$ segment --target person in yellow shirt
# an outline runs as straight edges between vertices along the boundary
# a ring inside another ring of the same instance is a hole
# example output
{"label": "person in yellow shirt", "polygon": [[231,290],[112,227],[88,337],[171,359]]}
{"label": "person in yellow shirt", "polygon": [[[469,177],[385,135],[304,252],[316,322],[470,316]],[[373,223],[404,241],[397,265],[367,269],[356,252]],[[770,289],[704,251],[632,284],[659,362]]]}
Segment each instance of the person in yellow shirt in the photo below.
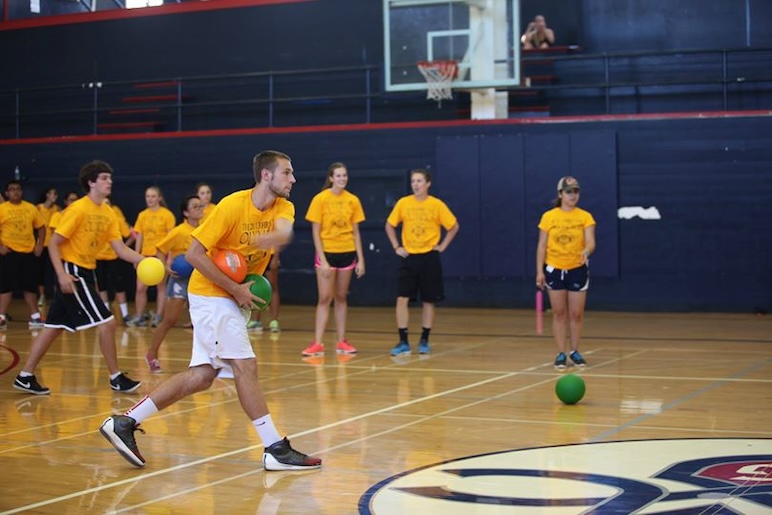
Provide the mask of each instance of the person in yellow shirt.
{"label": "person in yellow shirt", "polygon": [[583,367],[587,363],[578,350],[583,325],[586,296],[589,285],[589,256],[595,251],[595,221],[590,213],[577,206],[580,196],[580,185],[574,177],[567,176],[560,179],[557,186],[558,195],[553,208],[543,214],[539,224],[539,236],[536,255],[536,286],[541,289],[547,287],[552,314],[553,335],[558,351],[554,364],[556,370],[565,370],[567,363],[566,347],[567,329],[570,329],[570,352],[568,356],[575,366]]}
{"label": "person in yellow shirt", "polygon": [[22,199],[23,191],[21,183],[15,179],[7,183],[6,190],[7,202],[0,204],[0,330],[7,328],[7,311],[12,299],[13,291],[23,291],[23,298],[30,311],[29,328],[34,329],[43,327],[43,321],[38,310],[37,300],[40,269],[38,258],[42,253],[45,234],[45,221],[35,205]]}
{"label": "person in yellow shirt", "polygon": [[55,231],[55,229],[67,207],[77,200],[78,200],[79,196],[77,192],[71,191],[66,194],[64,198],[64,207],[52,214],[47,226],[46,242],[50,243],[51,237]]}
{"label": "person in yellow shirt", "polygon": [[44,190],[38,201],[37,207],[44,220],[46,227],[43,250],[39,259],[40,269],[38,292],[38,307],[42,308],[45,303],[46,293],[51,294],[53,290],[53,286],[55,279],[47,248],[50,238],[51,231],[47,230],[52,216],[61,210],[56,202],[58,198],[58,193],[55,188],[49,187]]}
{"label": "person in yellow shirt", "polygon": [[195,268],[188,283],[188,298],[193,331],[192,356],[188,369],[159,384],[152,392],[122,415],[109,416],[102,424],[100,432],[128,463],[140,467],[145,464],[133,434],[145,419],[191,394],[209,389],[218,376],[233,376],[241,407],[248,416],[264,444],[263,465],[266,470],[298,470],[320,468],[322,460],[300,453],[292,448],[287,438],[281,438],[273,422],[258,380],[256,359],[247,331],[246,324],[251,306],[260,300],[249,291],[252,282],[236,283],[222,272],[210,257],[219,249],[239,252],[246,258],[248,273],[259,274],[264,272],[272,251],[288,244],[292,237],[295,212],[293,204],[288,200],[295,179],[290,157],[278,151],[263,151],[253,158],[253,175],[256,185],[251,189],[238,191],[222,199],[211,216],[193,231],[191,243],[185,255],[187,260]]}
{"label": "person in yellow shirt", "polygon": [[307,356],[324,355],[323,337],[328,319],[330,305],[334,298],[337,341],[336,350],[337,354],[355,354],[358,350],[349,343],[346,337],[347,297],[352,275],[354,271],[359,279],[365,272],[365,264],[359,228],[359,224],[366,219],[359,198],[345,189],[348,183],[348,172],[344,163],[336,162],[329,165],[324,188],[312,200],[305,218],[312,223],[312,233],[315,250],[315,263],[318,291],[318,302],[316,308],[314,341],[302,351],[302,355]]}
{"label": "person in yellow shirt", "polygon": [[[129,318],[127,295],[127,290],[133,286],[133,272],[130,264],[118,257],[109,242],[102,247],[97,255],[96,277],[99,294],[101,298],[110,311],[109,295],[112,290],[115,300],[118,302],[122,320],[125,325]],[[118,222],[119,232],[124,242],[130,246],[133,242],[131,230],[126,218],[120,207],[113,203],[109,196],[104,202],[115,212]]]}
{"label": "person in yellow shirt", "polygon": [[71,191],[66,194],[64,198],[64,204],[63,208],[52,214],[52,215],[47,226],[47,232],[46,239],[50,244],[50,239],[54,232],[56,227],[62,216],[67,207],[77,200],[78,200],[79,196],[77,192]]}
{"label": "person in yellow shirt", "polygon": [[180,207],[180,213],[184,221],[169,232],[166,237],[157,244],[157,257],[165,263],[168,276],[166,292],[167,302],[165,308],[165,314],[161,322],[153,332],[150,350],[146,353],[146,360],[151,373],[162,373],[162,368],[158,359],[158,351],[168,331],[177,323],[187,301],[189,276],[180,276],[171,267],[175,258],[184,255],[191,243],[193,230],[198,227],[203,214],[202,204],[198,196],[190,196],[183,201]]}
{"label": "person in yellow shirt", "polygon": [[51,389],[41,386],[34,374],[35,369],[57,337],[65,330],[72,332],[98,326],[100,347],[109,372],[109,384],[112,391],[128,393],[136,391],[142,383],[131,379],[119,370],[115,341],[116,323],[113,315],[101,301],[97,293],[95,273],[97,253],[103,244],[108,241],[121,259],[137,264],[143,259],[141,255],[126,246],[120,236],[117,220],[113,211],[104,201],[111,192],[113,169],[108,163],[101,161],[92,161],[83,166],[79,174],[79,180],[87,195],[71,204],[58,223],[49,245],[49,253],[58,279],[58,287],[53,297],[44,328],[32,344],[27,360],[14,382],[13,387],[24,392],[39,395],[48,395]]}
{"label": "person in yellow shirt", "polygon": [[[156,256],[156,244],[164,238],[176,225],[175,215],[164,205],[164,200],[160,188],[156,186],[146,188],[145,197],[147,208],[140,212],[134,226],[136,237],[135,249],[145,257]],[[131,326],[147,326],[147,318],[145,312],[148,300],[147,295],[148,287],[137,279],[136,284],[135,302],[136,316],[126,323]],[[155,317],[150,321],[150,325],[154,327],[159,324],[163,314],[165,299],[165,279],[157,286],[156,311]]]}
{"label": "person in yellow shirt", "polygon": [[204,182],[199,182],[201,183],[196,184],[196,194],[202,202],[203,210],[203,219],[206,219],[214,210],[217,204],[212,202],[212,190],[209,184]]}
{"label": "person in yellow shirt", "polygon": [[[391,352],[392,356],[409,355],[411,351],[408,335],[409,312],[408,307],[410,299],[416,299],[419,294],[422,302],[422,330],[418,350],[422,355],[430,352],[429,337],[435,315],[435,303],[444,299],[444,282],[440,254],[445,251],[458,233],[459,225],[455,216],[443,201],[429,194],[431,175],[426,169],[414,169],[410,175],[412,194],[398,200],[385,224],[386,233],[399,260],[398,277],[398,289],[396,305],[396,318],[400,340]],[[397,236],[396,229],[402,223],[401,244]],[[441,239],[443,227],[446,234]]]}

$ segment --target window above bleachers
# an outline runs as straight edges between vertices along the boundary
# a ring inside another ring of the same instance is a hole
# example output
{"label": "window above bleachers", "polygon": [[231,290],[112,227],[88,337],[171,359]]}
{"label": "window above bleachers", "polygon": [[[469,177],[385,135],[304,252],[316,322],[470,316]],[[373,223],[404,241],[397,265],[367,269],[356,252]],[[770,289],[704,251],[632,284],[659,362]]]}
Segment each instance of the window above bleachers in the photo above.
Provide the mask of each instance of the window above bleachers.
{"label": "window above bleachers", "polygon": [[297,3],[309,0],[36,0],[24,1],[0,0],[0,30],[86,22],[120,18],[128,16],[147,16],[198,11],[206,11],[283,3]]}
{"label": "window above bleachers", "polygon": [[126,0],[126,5],[124,6],[128,9],[138,8],[155,7],[159,6],[164,4],[164,0]]}

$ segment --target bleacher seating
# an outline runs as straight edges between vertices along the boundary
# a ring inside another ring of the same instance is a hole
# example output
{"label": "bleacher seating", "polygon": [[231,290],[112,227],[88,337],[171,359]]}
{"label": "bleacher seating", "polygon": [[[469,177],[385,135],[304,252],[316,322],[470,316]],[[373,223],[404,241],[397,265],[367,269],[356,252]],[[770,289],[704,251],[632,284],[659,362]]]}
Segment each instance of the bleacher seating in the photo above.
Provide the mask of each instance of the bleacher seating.
{"label": "bleacher seating", "polygon": [[[426,101],[423,92],[383,92],[380,66],[367,65],[355,67],[252,73],[215,76],[98,83],[0,91],[0,139],[25,138],[133,132],[183,131],[340,124],[456,120],[470,119],[469,93],[457,92],[454,99],[441,104]],[[772,49],[752,49],[589,55],[576,45],[523,52],[521,74],[523,86],[509,91],[509,117],[580,116],[618,114],[644,115],[657,113],[772,109],[772,75],[764,64],[772,54]]]}
{"label": "bleacher seating", "polygon": [[510,117],[550,116],[551,110],[548,91],[539,87],[560,84],[560,78],[555,69],[555,57],[574,54],[580,52],[581,47],[575,45],[555,46],[545,49],[521,50],[521,68],[520,72],[523,88],[510,90],[509,95],[509,109]]}

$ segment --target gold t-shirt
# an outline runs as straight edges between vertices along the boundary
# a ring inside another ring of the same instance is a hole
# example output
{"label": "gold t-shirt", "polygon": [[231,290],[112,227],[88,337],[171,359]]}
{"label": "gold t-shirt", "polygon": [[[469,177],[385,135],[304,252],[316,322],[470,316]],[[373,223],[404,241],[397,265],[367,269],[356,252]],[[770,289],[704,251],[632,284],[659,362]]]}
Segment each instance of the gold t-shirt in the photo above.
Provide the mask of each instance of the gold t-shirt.
{"label": "gold t-shirt", "polygon": [[441,238],[441,227],[448,231],[456,225],[457,219],[444,202],[437,198],[430,195],[422,201],[417,200],[414,195],[409,195],[398,200],[387,220],[391,226],[396,227],[402,222],[401,244],[409,254],[420,254],[430,252],[439,242]]}
{"label": "gold t-shirt", "polygon": [[341,253],[355,251],[354,225],[360,223],[366,219],[360,201],[357,196],[345,190],[336,195],[329,187],[313,197],[305,218],[310,222],[320,224],[320,235],[324,252]]}
{"label": "gold t-shirt", "polygon": [[[266,211],[259,211],[251,201],[251,189],[236,192],[223,198],[210,216],[192,232],[192,237],[199,241],[207,250],[207,254],[211,257],[217,249],[239,251],[246,258],[248,274],[262,274],[267,266],[273,251],[269,249],[260,249],[254,246],[255,237],[274,231],[274,221],[278,218],[284,218],[294,223],[295,213],[294,205],[288,200],[279,197]],[[206,296],[231,297],[228,293],[212,282],[195,269],[189,281],[188,291],[193,294]]]}
{"label": "gold t-shirt", "polygon": [[47,246],[50,240],[52,233],[50,229],[50,221],[54,214],[60,212],[59,206],[55,204],[47,208],[43,203],[37,205],[37,208],[43,218],[46,229],[44,242],[44,246]]}
{"label": "gold t-shirt", "polygon": [[71,204],[64,212],[54,231],[66,239],[59,248],[63,260],[88,269],[96,269],[96,257],[99,251],[107,242],[115,241],[121,239],[117,217],[114,210],[104,202],[98,205],[91,200],[88,196],[84,196]]}
{"label": "gold t-shirt", "polygon": [[184,254],[190,246],[192,238],[192,233],[195,228],[186,221],[173,228],[157,245],[157,250],[165,254],[171,252],[172,259],[181,254]]}
{"label": "gold t-shirt", "polygon": [[156,252],[156,244],[167,235],[169,231],[175,227],[176,223],[174,214],[167,208],[161,206],[155,210],[147,208],[140,212],[134,226],[135,231],[143,236],[142,247],[140,253],[144,256],[155,256]]}
{"label": "gold t-shirt", "polygon": [[562,270],[569,270],[580,267],[582,263],[582,252],[585,247],[585,237],[584,232],[585,228],[595,225],[595,221],[590,213],[580,208],[575,208],[570,211],[565,211],[558,206],[544,213],[537,228],[548,233],[545,261],[546,265]]}
{"label": "gold t-shirt", "polygon": [[22,201],[18,204],[7,201],[0,204],[0,242],[15,252],[24,253],[33,253],[36,243],[36,230],[45,225],[44,219],[35,205],[26,201]]}
{"label": "gold t-shirt", "polygon": [[[110,205],[117,217],[119,226],[119,231],[123,239],[128,238],[131,232],[131,229],[124,214],[120,208],[115,205]],[[96,259],[100,261],[109,261],[118,259],[116,252],[108,242],[100,249]]]}

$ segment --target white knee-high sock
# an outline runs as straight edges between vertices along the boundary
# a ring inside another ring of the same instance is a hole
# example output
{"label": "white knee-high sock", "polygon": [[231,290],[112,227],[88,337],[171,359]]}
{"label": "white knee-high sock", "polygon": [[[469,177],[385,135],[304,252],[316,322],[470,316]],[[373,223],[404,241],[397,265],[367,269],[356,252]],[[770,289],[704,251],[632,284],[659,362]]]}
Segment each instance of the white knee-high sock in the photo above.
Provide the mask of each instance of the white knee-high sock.
{"label": "white knee-high sock", "polygon": [[134,419],[138,424],[153,414],[158,412],[159,410],[152,400],[149,396],[146,396],[142,399],[124,414]]}

